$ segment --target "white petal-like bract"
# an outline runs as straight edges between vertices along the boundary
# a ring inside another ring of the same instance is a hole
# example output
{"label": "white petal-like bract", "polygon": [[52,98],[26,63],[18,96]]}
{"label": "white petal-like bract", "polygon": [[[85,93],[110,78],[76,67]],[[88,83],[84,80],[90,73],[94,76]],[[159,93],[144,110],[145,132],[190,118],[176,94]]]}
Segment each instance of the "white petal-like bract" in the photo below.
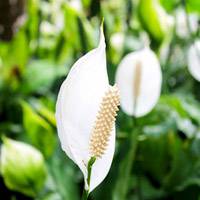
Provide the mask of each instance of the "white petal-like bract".
{"label": "white petal-like bract", "polygon": [[88,189],[87,180],[87,165],[90,158],[89,143],[92,131],[102,100],[102,99],[109,87],[106,65],[105,42],[103,30],[101,30],[99,46],[80,58],[72,67],[66,79],[61,86],[58,97],[56,107],[56,117],[58,133],[62,148],[65,152],[80,168],[84,175],[86,189],[91,191],[103,181],[109,170],[113,159],[115,143],[115,129],[113,128],[106,151],[102,157],[96,160],[92,168],[90,187]]}
{"label": "white petal-like bract", "polygon": [[193,34],[194,33],[198,30],[198,15],[194,13],[190,14],[185,13],[185,11],[181,9],[177,9],[176,14],[175,12],[176,18],[175,16],[176,22],[176,33],[179,37],[184,39],[190,35],[190,30]]}
{"label": "white petal-like bract", "polygon": [[158,60],[154,52],[147,47],[139,51],[133,52],[125,56],[119,65],[117,70],[116,77],[116,82],[120,92],[121,106],[124,112],[129,115],[139,117],[143,116],[152,110],[159,98],[161,89],[162,77],[160,65]]}
{"label": "white petal-like bract", "polygon": [[200,81],[200,40],[198,40],[194,42],[190,47],[188,51],[188,57],[187,55],[188,63],[188,67],[189,71],[194,78],[198,81]]}

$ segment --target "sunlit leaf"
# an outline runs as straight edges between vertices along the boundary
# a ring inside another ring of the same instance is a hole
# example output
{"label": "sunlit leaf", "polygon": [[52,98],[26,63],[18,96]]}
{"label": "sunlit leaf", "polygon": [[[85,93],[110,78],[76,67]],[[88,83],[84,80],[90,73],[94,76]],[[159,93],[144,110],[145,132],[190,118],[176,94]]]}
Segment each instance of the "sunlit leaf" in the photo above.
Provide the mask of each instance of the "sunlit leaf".
{"label": "sunlit leaf", "polygon": [[34,111],[28,103],[24,102],[22,102],[23,112],[23,123],[25,131],[25,132],[30,140],[30,142],[43,152],[45,156],[50,156],[53,152],[55,145],[55,137],[54,132],[51,126],[41,117]]}

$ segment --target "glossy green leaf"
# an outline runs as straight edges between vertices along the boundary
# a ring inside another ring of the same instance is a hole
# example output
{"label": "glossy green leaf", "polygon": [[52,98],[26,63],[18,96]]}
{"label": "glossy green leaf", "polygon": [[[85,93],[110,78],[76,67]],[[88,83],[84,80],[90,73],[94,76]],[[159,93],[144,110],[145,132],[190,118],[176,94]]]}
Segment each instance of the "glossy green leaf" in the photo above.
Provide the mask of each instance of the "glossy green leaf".
{"label": "glossy green leaf", "polygon": [[43,152],[44,155],[48,157],[48,156],[52,155],[53,151],[54,151],[55,145],[56,140],[54,131],[50,125],[40,116],[34,111],[28,103],[24,102],[22,102],[23,112],[23,123],[26,135],[27,135],[31,143]]}

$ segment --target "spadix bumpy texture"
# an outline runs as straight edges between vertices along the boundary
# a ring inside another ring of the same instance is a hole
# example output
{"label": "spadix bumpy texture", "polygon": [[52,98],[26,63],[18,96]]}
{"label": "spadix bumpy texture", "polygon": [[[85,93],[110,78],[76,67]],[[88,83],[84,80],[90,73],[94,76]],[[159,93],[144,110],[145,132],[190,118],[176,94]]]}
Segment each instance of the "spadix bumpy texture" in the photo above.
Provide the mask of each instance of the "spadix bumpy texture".
{"label": "spadix bumpy texture", "polygon": [[200,81],[200,40],[196,40],[190,47],[188,51],[187,60],[188,58],[188,67],[189,71],[194,78],[198,81]]}
{"label": "spadix bumpy texture", "polygon": [[[56,107],[56,117],[58,133],[62,148],[65,152],[79,167],[84,174],[85,184],[85,188],[90,192],[103,181],[109,170],[113,159],[115,144],[115,126],[113,117],[116,112],[117,99],[115,85],[113,88],[109,85],[106,65],[105,42],[103,31],[101,29],[100,40],[98,47],[94,49],[79,59],[72,67],[66,79],[61,86],[58,97]],[[92,155],[98,157],[92,167],[90,183],[90,188],[88,188],[87,181],[87,165]],[[113,113],[108,113],[107,110],[109,111],[113,109]],[[94,148],[96,144],[99,148]],[[105,128],[101,133],[99,132]]]}
{"label": "spadix bumpy texture", "polygon": [[131,53],[124,57],[118,67],[116,75],[116,82],[120,92],[120,96],[121,106],[124,112],[129,115],[139,117],[143,116],[150,112],[153,108],[157,102],[160,96],[162,77],[160,65],[158,60],[155,54],[149,47],[145,47],[144,49]]}
{"label": "spadix bumpy texture", "polygon": [[92,132],[90,142],[90,149],[91,157],[101,158],[101,157],[105,152],[106,149],[108,145],[110,135],[115,121],[116,113],[118,111],[119,101],[119,95],[118,88],[115,86],[111,87],[110,88],[103,98],[100,108],[99,112],[96,119],[95,125]]}

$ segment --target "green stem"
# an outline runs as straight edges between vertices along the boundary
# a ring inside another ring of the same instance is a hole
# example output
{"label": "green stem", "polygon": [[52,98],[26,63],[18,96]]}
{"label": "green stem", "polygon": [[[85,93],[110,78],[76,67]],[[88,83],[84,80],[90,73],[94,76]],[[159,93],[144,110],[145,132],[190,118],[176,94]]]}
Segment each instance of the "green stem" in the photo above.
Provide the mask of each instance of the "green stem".
{"label": "green stem", "polygon": [[87,169],[88,173],[87,181],[88,189],[86,189],[88,190],[84,189],[83,194],[81,199],[83,200],[87,200],[89,196],[90,185],[90,181],[91,177],[92,167],[96,160],[96,157],[91,157],[88,163]]}
{"label": "green stem", "polygon": [[141,176],[140,178],[141,174],[140,171],[137,178],[137,192],[138,200],[143,200],[143,197],[141,189],[142,188],[141,185]]}
{"label": "green stem", "polygon": [[88,190],[86,190],[84,189],[81,200],[87,200],[89,195],[89,194]]}
{"label": "green stem", "polygon": [[120,162],[117,181],[115,187],[113,195],[114,195],[113,199],[118,200],[123,200],[127,199],[127,195],[129,191],[130,187],[130,183],[132,167],[134,163],[135,159],[135,155],[137,147],[138,142],[137,137],[138,139],[138,134],[139,132],[135,129],[132,133],[131,131],[130,137],[128,137],[122,149],[123,155],[122,153],[123,158]]}
{"label": "green stem", "polygon": [[[131,138],[132,142],[132,145],[130,145],[135,147],[133,148],[131,149],[133,149],[130,153],[130,159],[134,159],[132,158],[135,157],[135,153],[137,149],[138,143],[139,130],[138,129],[137,118],[135,117],[133,117],[133,129],[137,130],[135,131],[134,132],[134,136],[133,133]],[[141,173],[139,173],[137,179],[137,194],[138,200],[143,200],[141,189],[141,179],[140,177]],[[131,174],[131,169],[133,165],[135,158],[130,164],[129,170],[129,174]]]}
{"label": "green stem", "polygon": [[[123,158],[120,162],[120,165],[118,169],[118,175],[113,194],[113,199],[118,200],[123,200],[127,199],[127,197],[128,193],[132,186],[132,184],[130,185],[131,176],[132,168],[134,164],[136,151],[138,146],[138,140],[139,130],[136,125],[137,124],[137,120],[134,116],[133,118],[132,121],[132,125],[131,129],[134,130],[130,132],[129,136],[123,144],[122,147],[120,157]],[[134,114],[135,112],[136,105],[137,103],[137,99],[134,103],[133,108],[134,106]]]}
{"label": "green stem", "polygon": [[[139,132],[136,128],[134,132],[133,130],[131,137],[129,139],[131,140],[128,154],[128,159],[130,162],[129,161],[127,167],[126,170],[127,168],[127,173],[128,177],[131,177],[131,174],[132,168],[134,164],[135,159],[135,155],[138,145],[138,138]],[[126,193],[125,197],[125,199],[128,192],[129,188],[126,189],[128,190],[124,193]],[[136,120],[134,120],[134,123],[136,123]]]}
{"label": "green stem", "polygon": [[[133,126],[133,130],[134,129],[136,130],[134,138],[130,138],[132,139],[132,142],[134,146],[134,155],[133,153],[132,157],[133,155],[132,160],[134,156],[134,159],[131,164],[130,172],[129,172],[131,176],[131,169],[133,165],[135,158],[135,153],[137,149],[138,145],[138,140],[139,132],[138,128],[137,119],[134,115],[133,117],[132,122]],[[140,176],[141,174],[139,173],[137,180],[137,192],[138,200],[143,200],[141,189],[141,183]],[[137,104],[137,100],[138,100],[136,96],[134,103],[134,113],[136,113]]]}

